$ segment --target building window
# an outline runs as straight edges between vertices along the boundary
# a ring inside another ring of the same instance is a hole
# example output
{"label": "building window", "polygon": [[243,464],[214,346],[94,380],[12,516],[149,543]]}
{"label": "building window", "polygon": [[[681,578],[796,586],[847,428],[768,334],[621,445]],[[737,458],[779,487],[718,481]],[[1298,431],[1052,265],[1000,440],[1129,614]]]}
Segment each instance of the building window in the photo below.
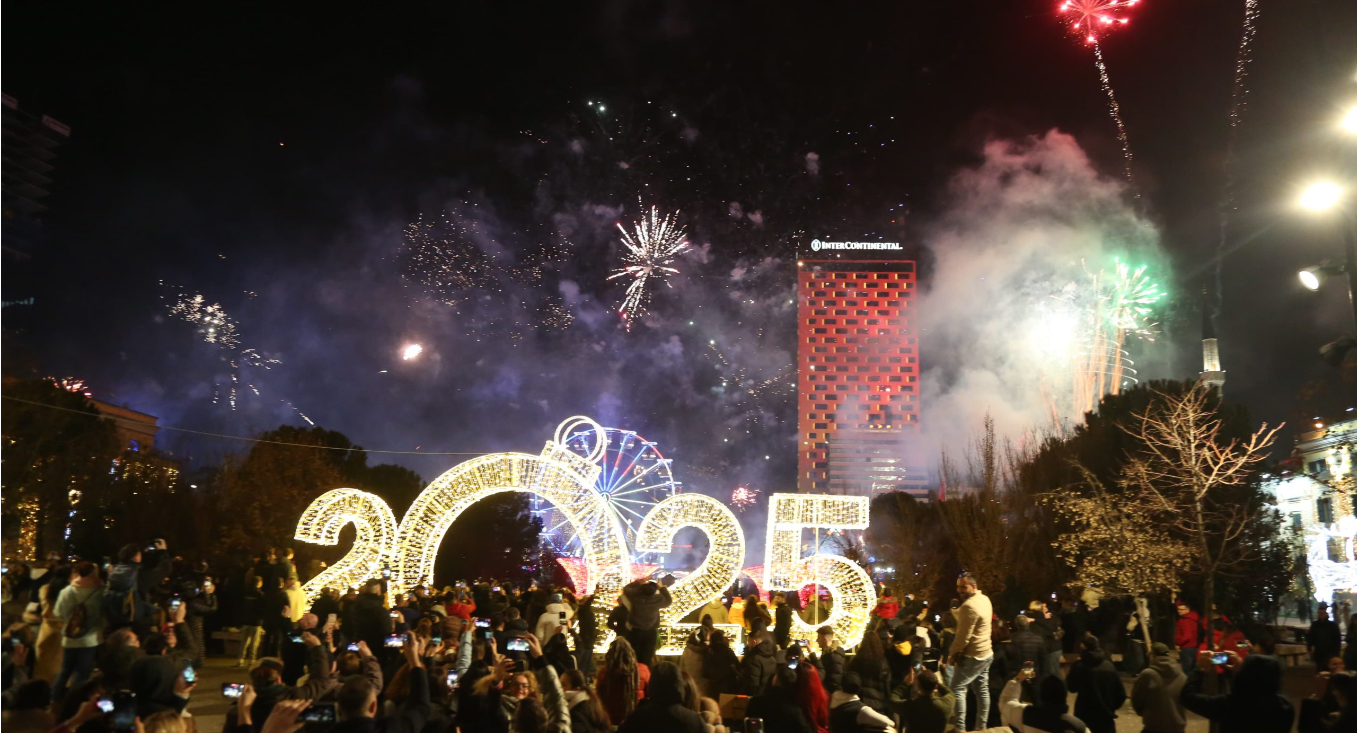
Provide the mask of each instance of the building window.
{"label": "building window", "polygon": [[1303,527],[1302,514],[1299,512],[1292,512],[1291,517],[1292,526],[1295,530],[1299,530]]}
{"label": "building window", "polygon": [[1327,463],[1325,459],[1321,458],[1322,459],[1315,460],[1308,463],[1308,466],[1310,474],[1317,475],[1324,473],[1327,469]]}
{"label": "building window", "polygon": [[1317,518],[1320,523],[1327,524],[1333,523],[1332,499],[1326,497],[1318,499],[1316,508]]}

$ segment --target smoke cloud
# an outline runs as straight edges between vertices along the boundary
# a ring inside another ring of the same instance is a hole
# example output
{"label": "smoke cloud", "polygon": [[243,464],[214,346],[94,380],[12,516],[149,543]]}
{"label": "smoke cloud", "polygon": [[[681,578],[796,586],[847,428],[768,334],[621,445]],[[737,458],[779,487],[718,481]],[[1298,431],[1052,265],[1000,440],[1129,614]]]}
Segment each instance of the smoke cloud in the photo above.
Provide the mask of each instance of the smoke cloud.
{"label": "smoke cloud", "polygon": [[[934,467],[939,449],[961,450],[976,433],[986,412],[994,417],[997,433],[1011,437],[1051,428],[1054,420],[1042,394],[1067,396],[1070,373],[1059,370],[1048,308],[1054,298],[1093,271],[1112,267],[1115,257],[1150,264],[1164,282],[1158,230],[1132,207],[1124,182],[1099,174],[1072,136],[1053,130],[1020,140],[991,140],[983,146],[981,162],[956,174],[950,182],[941,213],[925,230],[924,241],[934,256],[934,267],[916,311],[925,370],[922,381],[925,464]],[[1141,342],[1127,344],[1144,377],[1161,358]],[[1056,403],[1063,422],[1078,423],[1065,399]]]}

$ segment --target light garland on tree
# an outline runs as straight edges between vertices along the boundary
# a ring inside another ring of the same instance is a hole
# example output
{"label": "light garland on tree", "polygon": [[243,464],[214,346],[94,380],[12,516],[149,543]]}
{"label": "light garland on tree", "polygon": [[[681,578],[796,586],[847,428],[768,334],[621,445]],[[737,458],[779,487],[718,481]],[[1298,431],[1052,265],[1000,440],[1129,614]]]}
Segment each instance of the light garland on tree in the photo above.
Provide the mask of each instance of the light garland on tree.
{"label": "light garland on tree", "polygon": [[815,626],[808,625],[800,616],[793,616],[791,639],[814,639],[818,628],[826,625],[834,628],[836,637],[846,647],[856,646],[865,634],[877,597],[874,585],[865,570],[852,561],[839,555],[823,554],[801,557],[803,532],[808,529],[864,529],[868,526],[870,498],[861,496],[799,494],[773,494],[769,500],[767,539],[765,545],[764,588],[768,590],[796,590],[808,585],[817,584],[829,590],[834,604],[829,617]]}
{"label": "light garland on tree", "polygon": [[301,587],[309,603],[314,602],[324,588],[331,587],[344,591],[380,576],[383,566],[389,562],[399,532],[394,514],[386,502],[374,494],[351,488],[341,488],[326,492],[309,504],[298,522],[295,538],[308,543],[332,546],[338,544],[340,531],[351,522],[355,528],[355,537],[352,548],[340,561],[326,569]]}

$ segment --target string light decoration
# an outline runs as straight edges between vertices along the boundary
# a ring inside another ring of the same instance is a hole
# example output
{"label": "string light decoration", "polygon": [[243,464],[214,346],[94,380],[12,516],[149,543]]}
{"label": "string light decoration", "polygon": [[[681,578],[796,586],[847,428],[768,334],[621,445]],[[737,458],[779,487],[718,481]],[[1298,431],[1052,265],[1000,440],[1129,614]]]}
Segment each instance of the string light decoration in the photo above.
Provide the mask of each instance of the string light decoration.
{"label": "string light decoration", "polygon": [[731,510],[712,497],[695,493],[686,493],[669,497],[658,503],[647,515],[636,532],[635,551],[662,554],[672,551],[673,538],[682,528],[695,527],[707,536],[708,554],[701,564],[689,575],[669,589],[673,602],[660,613],[662,628],[676,623],[687,614],[720,597],[738,578],[746,547],[742,528]]}
{"label": "string light decoration", "polygon": [[294,538],[309,543],[332,546],[338,544],[340,531],[351,522],[355,528],[355,538],[351,550],[340,560],[303,585],[302,589],[309,604],[319,597],[323,588],[332,587],[344,591],[381,575],[382,567],[390,561],[398,535],[398,529],[394,513],[383,499],[373,494],[352,488],[341,488],[326,492],[312,502],[303,513],[298,523]]}
{"label": "string light decoration", "polygon": [[[598,436],[605,436],[602,426],[588,417],[576,416],[563,421],[538,457],[523,453],[501,453],[486,455],[463,462],[438,477],[418,496],[403,519],[393,554],[393,586],[398,590],[408,590],[420,584],[431,585],[435,558],[447,529],[473,503],[500,492],[527,492],[539,495],[555,506],[576,530],[582,543],[585,578],[590,588],[582,592],[596,594],[596,609],[605,616],[630,576],[631,568],[621,524],[594,485],[605,448],[601,443],[589,449],[587,457],[573,452],[565,442],[584,426],[592,426]],[[604,648],[612,637],[601,637],[598,646]]]}
{"label": "string light decoration", "polygon": [[[1308,572],[1311,578],[1315,600],[1332,605],[1335,591],[1346,591],[1357,587],[1357,561],[1354,557],[1354,539],[1357,535],[1357,518],[1349,515],[1330,525],[1318,524],[1311,528],[1306,536]],[[1331,546],[1341,546],[1340,554],[1334,555]],[[1339,556],[1341,560],[1335,561],[1331,556]]]}
{"label": "string light decoration", "polygon": [[[700,628],[700,624],[686,623],[677,623],[659,627],[659,645],[656,650],[657,655],[674,656],[682,655],[686,647],[687,640],[694,630]],[[737,624],[714,624],[714,629],[724,632],[733,651],[738,655],[743,655],[745,650],[742,638],[744,628]]]}
{"label": "string light decoration", "polygon": [[793,616],[791,639],[814,639],[818,628],[825,625],[832,626],[838,639],[848,648],[856,646],[865,633],[878,597],[868,573],[851,560],[838,555],[822,554],[801,558],[803,531],[810,529],[864,529],[868,527],[870,498],[863,496],[799,494],[774,494],[770,497],[765,555],[763,588],[767,590],[796,590],[815,583],[831,592],[834,604],[828,618],[812,627],[799,616]]}
{"label": "string light decoration", "polygon": [[563,557],[557,557],[556,561],[564,570],[571,581],[573,587],[577,594],[582,595],[590,589],[587,564],[585,560],[579,558]]}

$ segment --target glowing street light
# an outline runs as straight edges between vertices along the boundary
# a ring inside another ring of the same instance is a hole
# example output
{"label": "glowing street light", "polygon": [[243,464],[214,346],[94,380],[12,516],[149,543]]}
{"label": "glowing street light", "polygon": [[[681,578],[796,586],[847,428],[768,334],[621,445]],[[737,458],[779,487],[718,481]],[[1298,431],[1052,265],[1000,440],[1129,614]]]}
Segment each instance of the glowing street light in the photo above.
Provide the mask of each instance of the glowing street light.
{"label": "glowing street light", "polygon": [[1357,135],[1357,104],[1353,104],[1347,109],[1342,118],[1340,125],[1341,129],[1346,133],[1352,135]]}
{"label": "glowing street light", "polygon": [[1303,208],[1318,212],[1331,209],[1342,201],[1344,193],[1343,187],[1330,181],[1321,181],[1310,185],[1300,194],[1299,203]]}

